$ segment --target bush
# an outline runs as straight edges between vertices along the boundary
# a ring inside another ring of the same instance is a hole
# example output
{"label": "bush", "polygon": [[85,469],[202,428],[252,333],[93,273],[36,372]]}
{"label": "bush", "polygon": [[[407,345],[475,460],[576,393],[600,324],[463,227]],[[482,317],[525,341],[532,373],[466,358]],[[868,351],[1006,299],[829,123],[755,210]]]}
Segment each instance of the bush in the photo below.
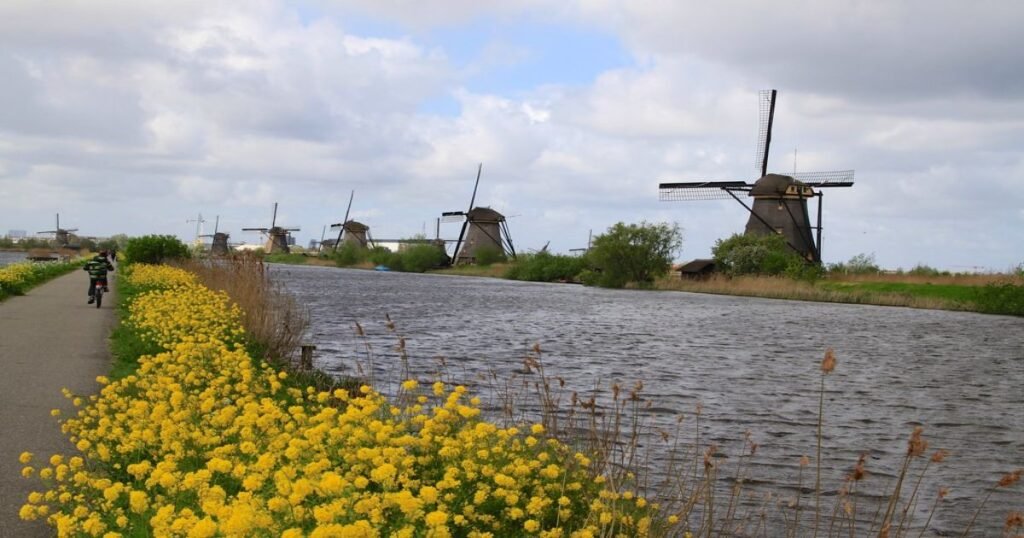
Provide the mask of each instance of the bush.
{"label": "bush", "polygon": [[950,272],[946,271],[942,271],[924,264],[918,264],[906,273],[913,276],[935,277],[938,276],[949,276]]}
{"label": "bush", "polygon": [[369,261],[375,265],[384,265],[388,266],[393,254],[388,248],[380,246],[376,246],[369,250],[368,257]]}
{"label": "bush", "polygon": [[172,260],[190,258],[190,253],[188,247],[176,237],[168,235],[149,235],[128,239],[124,249],[124,259],[129,263],[136,263],[159,264]]}
{"label": "bush", "polygon": [[649,224],[645,222],[627,225],[621,222],[614,225],[605,233],[594,238],[591,249],[587,257],[594,270],[599,274],[594,282],[599,286],[619,288],[631,282],[647,287],[656,278],[668,272],[674,254],[682,245],[682,234],[678,225],[665,223]]}
{"label": "bush", "polygon": [[852,257],[846,262],[841,262],[829,265],[828,271],[834,273],[859,275],[868,274],[876,274],[882,271],[876,264],[874,254],[867,254],[861,253]]}
{"label": "bush", "polygon": [[787,274],[799,277],[805,273],[807,262],[798,254],[790,248],[782,235],[774,234],[763,235],[757,234],[736,234],[724,240],[718,240],[712,250],[713,256],[719,270],[730,276],[754,274],[775,276]]}
{"label": "bush", "polygon": [[337,266],[342,267],[347,267],[359,264],[365,261],[369,258],[369,251],[365,248],[357,244],[349,242],[345,242],[331,256]]}
{"label": "bush", "polygon": [[509,279],[528,281],[552,282],[561,281],[578,281],[580,273],[586,268],[586,258],[573,256],[555,255],[545,252],[532,255],[525,255],[518,257],[515,264],[509,267],[504,276]]}
{"label": "bush", "polygon": [[979,289],[976,303],[980,312],[994,314],[1024,316],[1024,286],[1008,281],[989,284]]}
{"label": "bush", "polygon": [[393,270],[422,273],[430,269],[436,268],[445,265],[448,258],[445,252],[437,246],[426,244],[417,244],[410,247],[398,255],[398,267],[392,266],[388,266]]}
{"label": "bush", "polygon": [[506,256],[502,250],[493,246],[485,245],[476,249],[474,254],[476,264],[482,266],[488,266],[500,262],[506,261]]}

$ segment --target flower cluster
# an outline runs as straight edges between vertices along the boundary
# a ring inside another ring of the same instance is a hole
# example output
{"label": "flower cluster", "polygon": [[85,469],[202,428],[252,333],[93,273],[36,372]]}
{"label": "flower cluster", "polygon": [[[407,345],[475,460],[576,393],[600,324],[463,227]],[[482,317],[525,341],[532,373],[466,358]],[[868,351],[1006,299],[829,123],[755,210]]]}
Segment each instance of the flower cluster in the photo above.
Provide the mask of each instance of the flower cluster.
{"label": "flower cluster", "polygon": [[12,295],[22,294],[25,290],[33,285],[65,273],[82,264],[77,262],[42,263],[23,262],[0,267],[0,299]]}
{"label": "flower cluster", "polygon": [[[436,537],[538,536],[547,537],[646,536],[657,508],[631,492],[614,492],[590,472],[588,457],[547,436],[542,425],[505,429],[480,418],[479,402],[464,387],[407,380],[398,396],[388,398],[368,386],[327,392],[291,387],[287,375],[253,359],[245,352],[239,312],[223,294],[212,292],[178,269],[137,267],[130,276],[131,284],[157,287],[134,298],[123,323],[165,351],[140,358],[138,372],[116,381],[100,378],[103,389],[83,403],[76,417],[64,421],[63,429],[82,454],[71,456],[54,455],[39,467],[25,466],[25,476],[37,474],[50,488],[30,495],[20,514],[25,519],[46,518],[62,536],[130,536]],[[21,462],[29,466],[34,456],[25,452]]]}

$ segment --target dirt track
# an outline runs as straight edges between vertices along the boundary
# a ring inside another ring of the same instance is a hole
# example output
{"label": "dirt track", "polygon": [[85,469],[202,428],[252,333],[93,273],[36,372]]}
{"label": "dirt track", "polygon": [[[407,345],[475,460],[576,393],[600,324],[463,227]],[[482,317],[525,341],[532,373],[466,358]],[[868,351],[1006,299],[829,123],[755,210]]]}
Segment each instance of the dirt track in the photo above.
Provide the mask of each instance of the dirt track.
{"label": "dirt track", "polygon": [[107,339],[114,322],[113,296],[106,294],[101,310],[86,304],[88,275],[80,270],[30,290],[25,296],[13,297],[0,303],[0,538],[54,536],[53,530],[41,522],[28,523],[19,521],[18,513],[29,491],[42,489],[39,480],[22,478],[18,455],[26,450],[35,454],[34,466],[54,453],[72,453],[74,449],[61,433],[57,420],[50,415],[51,409],[60,408],[66,417],[74,409],[60,391],[64,386],[76,394],[89,395],[97,392],[96,376],[108,374],[110,361]]}

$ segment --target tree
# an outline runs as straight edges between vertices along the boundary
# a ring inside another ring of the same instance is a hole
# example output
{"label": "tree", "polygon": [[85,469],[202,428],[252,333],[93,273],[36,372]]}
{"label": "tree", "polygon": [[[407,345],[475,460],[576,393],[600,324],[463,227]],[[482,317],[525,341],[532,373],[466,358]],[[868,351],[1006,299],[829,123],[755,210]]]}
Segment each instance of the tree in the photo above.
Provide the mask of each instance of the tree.
{"label": "tree", "polygon": [[665,223],[650,224],[645,222],[629,225],[619,222],[608,229],[606,233],[594,238],[591,249],[587,256],[593,272],[588,275],[588,282],[604,287],[620,288],[631,282],[643,286],[649,285],[654,279],[667,273],[675,253],[682,247],[682,232],[678,225]]}
{"label": "tree", "polygon": [[786,273],[800,273],[807,264],[793,249],[788,246],[784,237],[778,234],[735,234],[724,240],[717,240],[712,252],[718,269],[731,276],[751,274],[772,275],[780,275]]}
{"label": "tree", "polygon": [[124,257],[131,263],[142,263],[157,264],[174,259],[190,258],[189,248],[177,238],[169,235],[148,235],[129,239],[124,249]]}

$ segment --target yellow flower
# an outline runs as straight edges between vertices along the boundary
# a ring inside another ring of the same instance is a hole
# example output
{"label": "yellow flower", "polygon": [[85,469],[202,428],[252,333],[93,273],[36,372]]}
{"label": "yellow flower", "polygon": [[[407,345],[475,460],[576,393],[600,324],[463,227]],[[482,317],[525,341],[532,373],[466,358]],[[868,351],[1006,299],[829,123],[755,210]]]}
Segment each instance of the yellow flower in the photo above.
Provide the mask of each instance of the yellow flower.
{"label": "yellow flower", "polygon": [[440,511],[433,511],[426,515],[425,520],[428,526],[433,527],[437,527],[443,525],[447,522],[448,516],[446,512]]}

